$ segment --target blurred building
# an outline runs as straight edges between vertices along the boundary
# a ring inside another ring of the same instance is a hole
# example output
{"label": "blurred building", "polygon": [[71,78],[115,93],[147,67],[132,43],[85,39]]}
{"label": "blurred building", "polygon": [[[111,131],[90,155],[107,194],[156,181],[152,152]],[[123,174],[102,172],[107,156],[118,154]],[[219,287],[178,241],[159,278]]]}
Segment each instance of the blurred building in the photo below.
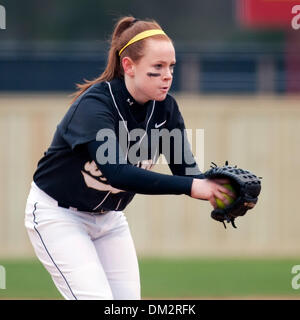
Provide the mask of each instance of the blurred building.
{"label": "blurred building", "polygon": [[[294,72],[300,68],[299,55],[300,30],[294,30],[290,24],[281,25],[255,24],[257,17],[249,16],[250,8],[243,9],[242,2],[247,4],[248,0],[202,1],[163,1],[153,0],[145,3],[137,0],[115,1],[108,4],[102,0],[73,1],[71,6],[69,1],[53,1],[45,3],[37,0],[23,2],[3,1],[7,14],[7,30],[0,30],[0,91],[73,91],[76,83],[96,77],[103,71],[106,62],[107,42],[115,20],[122,15],[133,15],[140,18],[154,18],[160,23],[174,41],[177,52],[177,63],[172,91],[198,92],[203,94],[244,93],[250,94],[263,93],[275,93],[300,92],[299,72]],[[265,0],[253,0],[252,3]],[[289,12],[292,20],[293,15]]]}

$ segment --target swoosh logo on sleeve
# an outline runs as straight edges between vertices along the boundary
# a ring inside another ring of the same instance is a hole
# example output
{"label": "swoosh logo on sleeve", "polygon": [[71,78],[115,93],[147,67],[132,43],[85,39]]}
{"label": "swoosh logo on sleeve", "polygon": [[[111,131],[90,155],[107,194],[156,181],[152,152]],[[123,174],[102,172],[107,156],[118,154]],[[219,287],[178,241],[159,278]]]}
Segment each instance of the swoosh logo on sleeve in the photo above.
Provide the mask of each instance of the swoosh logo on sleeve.
{"label": "swoosh logo on sleeve", "polygon": [[159,128],[160,127],[167,122],[165,121],[167,120],[163,121],[163,122],[159,124],[155,123],[155,128]]}

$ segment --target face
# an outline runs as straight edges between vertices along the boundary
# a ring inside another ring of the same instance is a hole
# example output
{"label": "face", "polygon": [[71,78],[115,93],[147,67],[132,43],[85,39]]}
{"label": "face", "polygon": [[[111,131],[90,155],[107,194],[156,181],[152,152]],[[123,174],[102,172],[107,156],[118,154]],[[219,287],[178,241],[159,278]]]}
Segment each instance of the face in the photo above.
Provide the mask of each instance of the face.
{"label": "face", "polygon": [[175,55],[175,51],[172,43],[168,40],[153,39],[149,38],[146,42],[144,52],[144,56],[136,63],[132,62],[131,68],[129,74],[131,85],[132,96],[140,103],[144,103],[150,100],[163,101],[165,98],[171,86],[173,77],[173,70],[176,62]]}

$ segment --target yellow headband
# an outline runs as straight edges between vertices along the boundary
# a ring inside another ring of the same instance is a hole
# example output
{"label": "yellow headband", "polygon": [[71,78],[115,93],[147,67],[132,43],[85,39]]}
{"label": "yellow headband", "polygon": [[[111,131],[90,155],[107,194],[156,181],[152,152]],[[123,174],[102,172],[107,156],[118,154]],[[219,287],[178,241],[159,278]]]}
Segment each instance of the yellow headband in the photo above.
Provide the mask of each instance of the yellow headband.
{"label": "yellow headband", "polygon": [[153,30],[148,30],[140,33],[133,37],[119,52],[119,57],[124,50],[126,48],[130,45],[145,38],[155,35],[157,35],[161,34],[166,35],[165,32],[159,29],[151,29]]}

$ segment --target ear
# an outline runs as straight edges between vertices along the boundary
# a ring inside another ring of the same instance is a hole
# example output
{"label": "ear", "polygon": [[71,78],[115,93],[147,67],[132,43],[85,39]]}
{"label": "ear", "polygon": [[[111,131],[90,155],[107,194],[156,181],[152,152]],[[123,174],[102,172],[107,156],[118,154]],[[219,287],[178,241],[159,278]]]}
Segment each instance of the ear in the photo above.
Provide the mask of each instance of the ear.
{"label": "ear", "polygon": [[125,74],[126,74],[131,77],[135,76],[134,75],[134,64],[131,58],[127,57],[124,57],[122,60],[122,66]]}

